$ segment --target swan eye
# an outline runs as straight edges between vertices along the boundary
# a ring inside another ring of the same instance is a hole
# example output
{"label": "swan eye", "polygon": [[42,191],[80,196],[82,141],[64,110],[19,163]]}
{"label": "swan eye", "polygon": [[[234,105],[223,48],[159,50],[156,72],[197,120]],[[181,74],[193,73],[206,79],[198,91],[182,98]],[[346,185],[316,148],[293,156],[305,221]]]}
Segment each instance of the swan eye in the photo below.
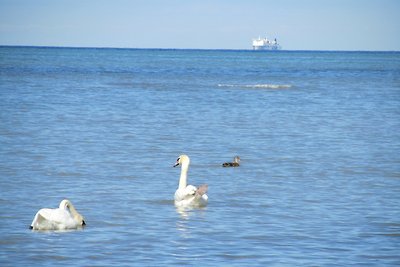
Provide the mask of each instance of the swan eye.
{"label": "swan eye", "polygon": [[181,160],[179,159],[181,158],[177,158],[177,161]]}

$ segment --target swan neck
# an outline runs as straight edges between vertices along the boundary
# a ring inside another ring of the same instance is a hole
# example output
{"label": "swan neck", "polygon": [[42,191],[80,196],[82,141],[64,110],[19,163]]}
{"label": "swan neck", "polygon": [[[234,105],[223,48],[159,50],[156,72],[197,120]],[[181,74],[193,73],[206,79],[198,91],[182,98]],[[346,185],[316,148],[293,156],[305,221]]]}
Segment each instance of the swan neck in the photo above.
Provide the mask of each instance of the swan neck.
{"label": "swan neck", "polygon": [[187,184],[187,174],[189,166],[188,164],[183,164],[181,168],[181,172],[179,182],[179,189],[182,189],[186,188]]}
{"label": "swan neck", "polygon": [[80,223],[81,222],[83,218],[82,217],[77,211],[74,206],[70,203],[69,206],[69,211],[72,216],[76,222]]}

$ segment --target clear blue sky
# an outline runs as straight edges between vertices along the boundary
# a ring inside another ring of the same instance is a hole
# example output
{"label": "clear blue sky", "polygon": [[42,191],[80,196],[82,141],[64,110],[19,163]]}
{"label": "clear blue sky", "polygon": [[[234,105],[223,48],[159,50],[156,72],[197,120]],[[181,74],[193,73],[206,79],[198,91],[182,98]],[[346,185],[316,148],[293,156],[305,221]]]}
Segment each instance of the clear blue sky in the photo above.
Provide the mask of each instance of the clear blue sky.
{"label": "clear blue sky", "polygon": [[293,50],[400,50],[400,0],[217,0],[0,0],[0,45],[29,45],[52,46],[157,48],[243,49],[251,49],[251,39],[260,36],[276,37],[284,49]]}

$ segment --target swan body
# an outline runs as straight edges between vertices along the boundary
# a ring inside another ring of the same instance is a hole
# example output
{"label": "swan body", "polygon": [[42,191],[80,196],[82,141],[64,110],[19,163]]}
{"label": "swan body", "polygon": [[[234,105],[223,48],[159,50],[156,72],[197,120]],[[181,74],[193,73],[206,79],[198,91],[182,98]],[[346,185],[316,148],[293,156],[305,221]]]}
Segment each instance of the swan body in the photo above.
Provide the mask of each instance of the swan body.
{"label": "swan body", "polygon": [[224,167],[236,167],[240,166],[239,161],[240,163],[240,158],[239,156],[235,156],[234,159],[234,161],[232,162],[226,162],[221,165]]}
{"label": "swan body", "polygon": [[208,201],[208,197],[206,193],[208,189],[208,185],[205,184],[198,187],[191,185],[187,185],[187,174],[190,162],[190,158],[186,155],[182,155],[178,157],[174,167],[181,166],[181,171],[178,188],[175,193],[174,199],[176,207],[201,207],[206,206]]}
{"label": "swan body", "polygon": [[30,228],[34,230],[58,230],[75,229],[80,228],[84,225],[86,225],[83,216],[78,213],[75,208],[69,200],[65,199],[60,202],[59,208],[55,209],[51,209],[45,208],[39,210],[36,214],[31,224]]}

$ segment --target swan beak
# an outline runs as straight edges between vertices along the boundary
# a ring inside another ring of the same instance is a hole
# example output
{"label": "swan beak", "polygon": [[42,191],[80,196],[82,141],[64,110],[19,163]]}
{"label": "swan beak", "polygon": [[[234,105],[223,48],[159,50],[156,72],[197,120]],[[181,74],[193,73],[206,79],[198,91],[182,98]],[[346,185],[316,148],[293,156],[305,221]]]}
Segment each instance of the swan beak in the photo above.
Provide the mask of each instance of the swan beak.
{"label": "swan beak", "polygon": [[179,166],[179,162],[177,162],[172,166],[174,167]]}

